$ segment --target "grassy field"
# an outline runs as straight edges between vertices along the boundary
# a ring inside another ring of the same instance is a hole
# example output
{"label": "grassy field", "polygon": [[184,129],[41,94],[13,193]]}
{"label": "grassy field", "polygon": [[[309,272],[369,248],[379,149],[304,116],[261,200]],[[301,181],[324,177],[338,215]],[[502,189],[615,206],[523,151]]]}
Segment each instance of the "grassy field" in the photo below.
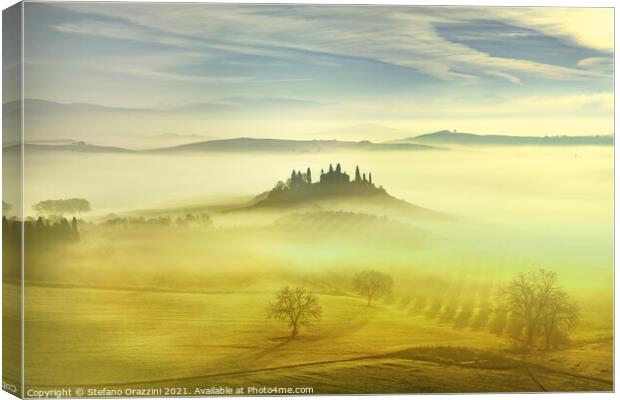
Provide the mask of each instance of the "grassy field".
{"label": "grassy field", "polygon": [[[291,340],[285,323],[265,320],[265,308],[273,292],[246,290],[204,293],[64,287],[60,285],[32,286],[26,288],[25,376],[28,388],[37,389],[63,387],[108,388],[181,387],[193,394],[194,388],[217,385],[244,386],[310,387],[317,393],[482,392],[523,391],[612,390],[612,352],[611,329],[585,327],[576,334],[576,346],[570,350],[512,354],[507,340],[484,329],[457,326],[458,316],[465,306],[457,304],[453,319],[441,318],[451,303],[444,303],[434,318],[429,313],[432,303],[419,312],[406,300],[366,307],[364,300],[355,296],[319,294],[324,311],[321,321]],[[480,307],[474,307],[471,322],[480,311]],[[4,291],[13,289],[5,283]]]}
{"label": "grassy field", "polygon": [[[37,248],[26,246],[25,339],[25,375],[27,388],[181,388],[177,395],[205,395],[193,389],[223,386],[311,387],[315,393],[378,393],[548,391],[609,391],[613,389],[613,251],[611,169],[606,152],[583,149],[585,160],[559,151],[521,151],[481,156],[476,152],[462,152],[459,163],[448,153],[403,160],[404,169],[391,159],[373,163],[391,195],[460,217],[450,223],[387,215],[381,210],[357,210],[360,203],[311,206],[303,210],[249,210],[222,213],[222,208],[159,206],[148,212],[131,212],[127,202],[121,215],[100,213],[80,222],[80,242]],[[514,316],[496,312],[498,289],[518,274],[540,268],[557,273],[559,285],[579,307],[579,324],[559,350],[542,351],[540,342],[520,353],[506,334]],[[283,286],[302,286],[319,297],[323,312],[322,319],[291,340],[287,323],[267,319],[267,306]],[[370,269],[392,276],[395,290],[367,307],[367,300],[354,293],[353,276]],[[288,162],[265,182],[243,183],[244,190],[265,191],[290,166]],[[211,222],[188,223],[187,213],[195,216],[209,212]],[[5,303],[5,317],[15,322],[17,308]],[[17,287],[5,280],[4,291],[16,298]],[[144,202],[123,191],[122,201]],[[320,154],[315,166],[328,165]],[[166,185],[167,196],[180,196]],[[206,191],[221,187],[202,183]],[[14,347],[5,360],[18,356]],[[189,194],[198,195],[195,181]]]}

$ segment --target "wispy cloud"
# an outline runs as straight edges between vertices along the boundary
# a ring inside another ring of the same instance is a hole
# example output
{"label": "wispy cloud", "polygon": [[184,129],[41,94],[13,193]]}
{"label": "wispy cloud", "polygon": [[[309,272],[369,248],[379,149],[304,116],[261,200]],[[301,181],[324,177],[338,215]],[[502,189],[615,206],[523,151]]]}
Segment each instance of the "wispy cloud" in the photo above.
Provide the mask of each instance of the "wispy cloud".
{"label": "wispy cloud", "polygon": [[[190,49],[212,49],[224,52],[274,57],[281,60],[292,59],[319,62],[324,60],[324,56],[358,58],[414,69],[435,78],[444,80],[468,78],[487,75],[503,78],[518,85],[526,75],[555,80],[571,80],[601,77],[602,71],[569,66],[561,66],[514,58],[493,56],[465,45],[447,40],[437,32],[437,24],[470,23],[475,27],[476,22],[485,19],[496,20],[540,30],[541,34],[547,34],[572,43],[604,50],[610,50],[607,35],[592,35],[584,23],[574,24],[578,16],[575,12],[556,10],[484,8],[470,9],[442,9],[390,7],[358,7],[282,6],[170,5],[162,4],[145,6],[136,4],[77,4],[66,6],[81,12],[115,18],[114,22],[89,22],[59,24],[54,28],[67,33],[99,35],[111,38],[135,40]],[[590,25],[598,18],[606,18],[607,14],[587,13]],[[516,32],[505,32],[511,36]]]}
{"label": "wispy cloud", "polygon": [[497,7],[489,10],[498,18],[523,26],[532,28],[551,36],[555,37],[573,44],[606,52],[611,54],[614,48],[613,19],[613,8],[553,7],[527,8],[523,7],[515,8],[509,8]]}
{"label": "wispy cloud", "polygon": [[608,9],[571,9],[549,8],[360,6],[126,3],[28,3],[37,19],[28,35],[26,68],[36,85],[27,85],[27,96],[67,103],[86,102],[157,110],[158,121],[135,119],[131,129],[177,131],[180,125],[195,133],[209,128],[220,134],[291,134],[332,128],[335,120],[340,124],[392,120],[402,129],[424,120],[429,128],[447,121],[470,123],[491,132],[498,121],[515,129],[531,128],[542,133],[548,129],[590,133],[594,122],[597,132],[608,132],[613,120],[613,58],[612,11]]}

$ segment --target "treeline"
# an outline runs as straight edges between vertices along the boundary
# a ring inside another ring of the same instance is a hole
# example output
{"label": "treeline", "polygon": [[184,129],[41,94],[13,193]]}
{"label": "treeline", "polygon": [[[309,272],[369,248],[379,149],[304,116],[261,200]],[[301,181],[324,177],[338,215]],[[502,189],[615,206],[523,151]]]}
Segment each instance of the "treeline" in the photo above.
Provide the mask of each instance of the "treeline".
{"label": "treeline", "polygon": [[570,342],[569,334],[576,327],[579,317],[577,305],[570,299],[569,295],[558,286],[556,274],[548,271],[540,270],[520,274],[507,283],[494,290],[491,285],[461,280],[441,283],[435,282],[429,285],[432,289],[416,296],[402,296],[400,303],[400,308],[408,308],[411,315],[420,316],[457,329],[469,328],[473,330],[487,331],[510,339],[516,349],[542,348],[549,350],[568,346]]}
{"label": "treeline", "polygon": [[[40,217],[36,219],[28,219],[23,222],[24,236],[24,241],[29,245],[35,246],[45,244],[65,243],[76,242],[80,240],[80,235],[78,221],[74,216],[71,221],[64,217],[48,218]],[[2,217],[3,242],[12,243],[16,241],[18,246],[21,241],[21,236],[22,222],[16,219],[9,219]]]}
{"label": "treeline", "polygon": [[49,219],[41,217],[35,219],[28,219],[23,222],[15,218],[9,219],[3,216],[2,220],[3,270],[3,277],[9,277],[18,280],[21,276],[21,258],[22,228],[23,226],[24,251],[26,257],[35,256],[47,247],[74,243],[80,241],[80,236],[78,220],[74,217],[70,222],[67,218],[60,217]]}
{"label": "treeline", "polygon": [[119,228],[128,229],[139,228],[170,227],[211,227],[213,224],[212,220],[208,214],[203,213],[196,215],[188,213],[188,214],[176,218],[172,218],[169,216],[161,216],[148,218],[144,217],[115,217],[108,219],[101,224],[101,226],[111,228]]}

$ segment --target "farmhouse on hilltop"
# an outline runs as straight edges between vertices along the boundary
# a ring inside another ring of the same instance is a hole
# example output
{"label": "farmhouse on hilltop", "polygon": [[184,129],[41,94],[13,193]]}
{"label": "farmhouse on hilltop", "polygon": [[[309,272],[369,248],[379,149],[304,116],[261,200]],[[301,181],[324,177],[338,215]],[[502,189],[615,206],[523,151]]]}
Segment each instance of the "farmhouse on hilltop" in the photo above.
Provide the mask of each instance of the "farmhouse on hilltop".
{"label": "farmhouse on hilltop", "polygon": [[[331,163],[328,171],[321,170],[319,184],[347,184],[351,183],[356,184],[364,184],[373,186],[371,173],[369,171],[367,179],[366,173],[360,174],[359,166],[356,166],[355,177],[353,181],[350,180],[350,176],[345,172],[343,172],[339,163],[338,163],[334,169]],[[309,167],[305,173],[293,170],[290,177],[285,184],[283,182],[279,182],[280,189],[288,188],[290,189],[312,184],[312,177],[310,168]]]}

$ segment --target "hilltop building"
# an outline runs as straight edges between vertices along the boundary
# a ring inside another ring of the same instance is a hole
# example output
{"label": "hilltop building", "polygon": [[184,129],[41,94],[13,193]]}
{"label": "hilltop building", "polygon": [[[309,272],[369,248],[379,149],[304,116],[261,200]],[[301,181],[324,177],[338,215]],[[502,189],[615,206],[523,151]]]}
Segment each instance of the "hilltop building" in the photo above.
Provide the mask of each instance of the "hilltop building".
{"label": "hilltop building", "polygon": [[331,164],[327,173],[322,172],[321,170],[320,181],[321,184],[345,184],[350,182],[350,178],[348,174],[342,172],[340,164],[338,163],[335,170],[333,168]]}
{"label": "hilltop building", "polygon": [[311,168],[307,168],[305,173],[297,170],[292,171],[289,178],[285,181],[279,181],[267,195],[267,197],[262,203],[263,206],[270,205],[280,205],[285,206],[312,199],[317,200],[321,200],[339,197],[370,196],[386,194],[385,189],[381,187],[377,187],[372,181],[372,173],[362,173],[358,167],[356,167],[353,179],[343,170],[340,164],[336,164],[336,167],[330,165],[326,173],[323,169],[317,182],[313,182]]}
{"label": "hilltop building", "polygon": [[[366,173],[361,174],[358,166],[356,166],[355,177],[353,181],[348,174],[342,170],[341,165],[338,163],[335,168],[330,164],[328,171],[321,170],[319,182],[315,183],[320,185],[329,184],[343,185],[344,184],[361,184],[375,186],[372,182],[372,174],[368,172],[368,179]],[[293,170],[286,184],[281,184],[277,185],[277,189],[281,190],[285,187],[291,189],[297,188],[313,184],[311,172],[309,167],[304,174],[300,171]]]}

